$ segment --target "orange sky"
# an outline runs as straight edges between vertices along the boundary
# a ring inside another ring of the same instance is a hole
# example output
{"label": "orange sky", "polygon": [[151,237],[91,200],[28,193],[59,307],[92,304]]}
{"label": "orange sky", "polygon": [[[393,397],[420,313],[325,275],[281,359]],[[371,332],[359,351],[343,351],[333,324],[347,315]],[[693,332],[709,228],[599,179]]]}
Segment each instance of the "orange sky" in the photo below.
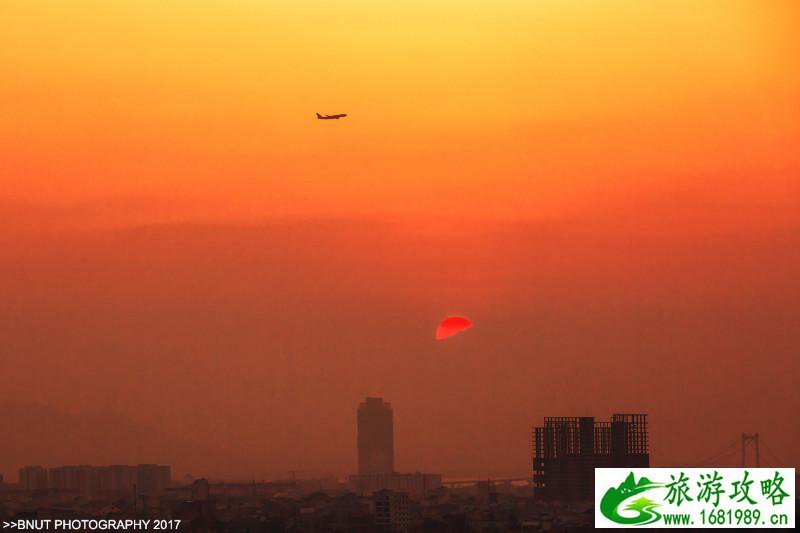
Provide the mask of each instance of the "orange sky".
{"label": "orange sky", "polygon": [[[573,1],[344,2],[78,1],[66,2],[5,1],[0,8],[0,60],[3,70],[0,137],[4,197],[35,203],[80,202],[111,197],[167,197],[188,205],[184,209],[234,217],[294,213],[412,212],[529,217],[583,207],[599,194],[613,196],[701,181],[716,194],[772,200],[796,185],[800,74],[795,23],[800,13],[794,2],[596,2]],[[349,112],[347,121],[325,123],[314,121],[314,113]]]}
{"label": "orange sky", "polygon": [[[782,413],[798,413],[800,262],[800,6],[794,1],[403,1],[343,0],[335,2],[80,0],[57,2],[7,0],[0,2],[0,325],[0,375],[17,376],[0,391],[0,402],[33,402],[75,414],[109,410],[142,425],[196,438],[230,459],[184,456],[181,448],[136,456],[142,462],[174,461],[180,470],[231,476],[276,475],[286,464],[347,474],[355,461],[352,415],[364,395],[384,395],[397,409],[399,467],[468,475],[527,473],[530,426],[546,415],[588,414],[606,418],[613,410],[647,410],[654,419],[654,456],[663,463],[709,455],[744,431],[760,430],[778,454],[798,463],[800,435]],[[99,450],[54,454],[21,441],[0,457],[23,456],[20,462],[92,462]],[[476,325],[445,347],[431,344],[436,323],[450,313],[464,313]],[[133,453],[111,443],[102,450],[108,462],[130,462]],[[314,112],[349,114],[341,121],[317,121]],[[696,439],[711,424],[716,433]]]}

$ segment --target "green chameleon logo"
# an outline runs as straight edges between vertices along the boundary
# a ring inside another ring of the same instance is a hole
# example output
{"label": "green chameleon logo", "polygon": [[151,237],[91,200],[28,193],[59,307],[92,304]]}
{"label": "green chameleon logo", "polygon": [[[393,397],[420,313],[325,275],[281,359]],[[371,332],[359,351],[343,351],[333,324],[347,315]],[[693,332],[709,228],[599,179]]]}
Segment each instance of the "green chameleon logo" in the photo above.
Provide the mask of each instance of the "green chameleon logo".
{"label": "green chameleon logo", "polygon": [[638,515],[633,517],[621,516],[619,512],[620,506],[626,501],[637,495],[652,489],[663,487],[662,483],[653,482],[642,476],[637,484],[634,479],[633,472],[616,488],[610,488],[603,497],[600,503],[600,511],[606,518],[620,524],[633,525],[641,525],[648,524],[658,521],[662,516],[654,509],[660,505],[643,496],[629,503],[623,510],[637,511]]}

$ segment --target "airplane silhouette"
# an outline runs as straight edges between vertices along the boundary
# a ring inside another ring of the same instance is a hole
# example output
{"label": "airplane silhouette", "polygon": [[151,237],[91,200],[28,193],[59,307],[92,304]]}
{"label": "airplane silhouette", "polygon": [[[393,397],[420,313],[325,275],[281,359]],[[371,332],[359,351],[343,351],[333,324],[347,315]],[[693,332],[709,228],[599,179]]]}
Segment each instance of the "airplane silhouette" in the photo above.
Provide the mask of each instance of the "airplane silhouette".
{"label": "airplane silhouette", "polygon": [[316,115],[317,119],[324,120],[339,119],[347,116],[347,114],[324,115],[317,113],[316,114]]}

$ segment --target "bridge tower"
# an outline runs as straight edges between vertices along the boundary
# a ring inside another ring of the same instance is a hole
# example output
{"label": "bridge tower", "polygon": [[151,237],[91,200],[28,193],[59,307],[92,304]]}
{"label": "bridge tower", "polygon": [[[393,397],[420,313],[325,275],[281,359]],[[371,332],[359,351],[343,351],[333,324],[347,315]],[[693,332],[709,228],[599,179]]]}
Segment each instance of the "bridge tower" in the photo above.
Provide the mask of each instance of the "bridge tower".
{"label": "bridge tower", "polygon": [[741,465],[743,469],[746,465],[746,451],[748,447],[752,447],[754,449],[755,457],[755,464],[756,468],[760,467],[759,440],[759,433],[749,434],[742,433],[741,438]]}

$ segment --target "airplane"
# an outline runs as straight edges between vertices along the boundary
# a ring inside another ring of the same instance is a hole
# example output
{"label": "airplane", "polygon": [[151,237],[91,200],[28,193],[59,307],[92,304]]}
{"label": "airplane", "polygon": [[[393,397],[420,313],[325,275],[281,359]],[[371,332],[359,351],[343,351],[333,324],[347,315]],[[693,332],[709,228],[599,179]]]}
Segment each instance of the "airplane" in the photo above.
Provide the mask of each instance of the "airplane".
{"label": "airplane", "polygon": [[347,114],[324,115],[317,113],[316,114],[316,115],[317,119],[324,120],[339,119],[347,116]]}

